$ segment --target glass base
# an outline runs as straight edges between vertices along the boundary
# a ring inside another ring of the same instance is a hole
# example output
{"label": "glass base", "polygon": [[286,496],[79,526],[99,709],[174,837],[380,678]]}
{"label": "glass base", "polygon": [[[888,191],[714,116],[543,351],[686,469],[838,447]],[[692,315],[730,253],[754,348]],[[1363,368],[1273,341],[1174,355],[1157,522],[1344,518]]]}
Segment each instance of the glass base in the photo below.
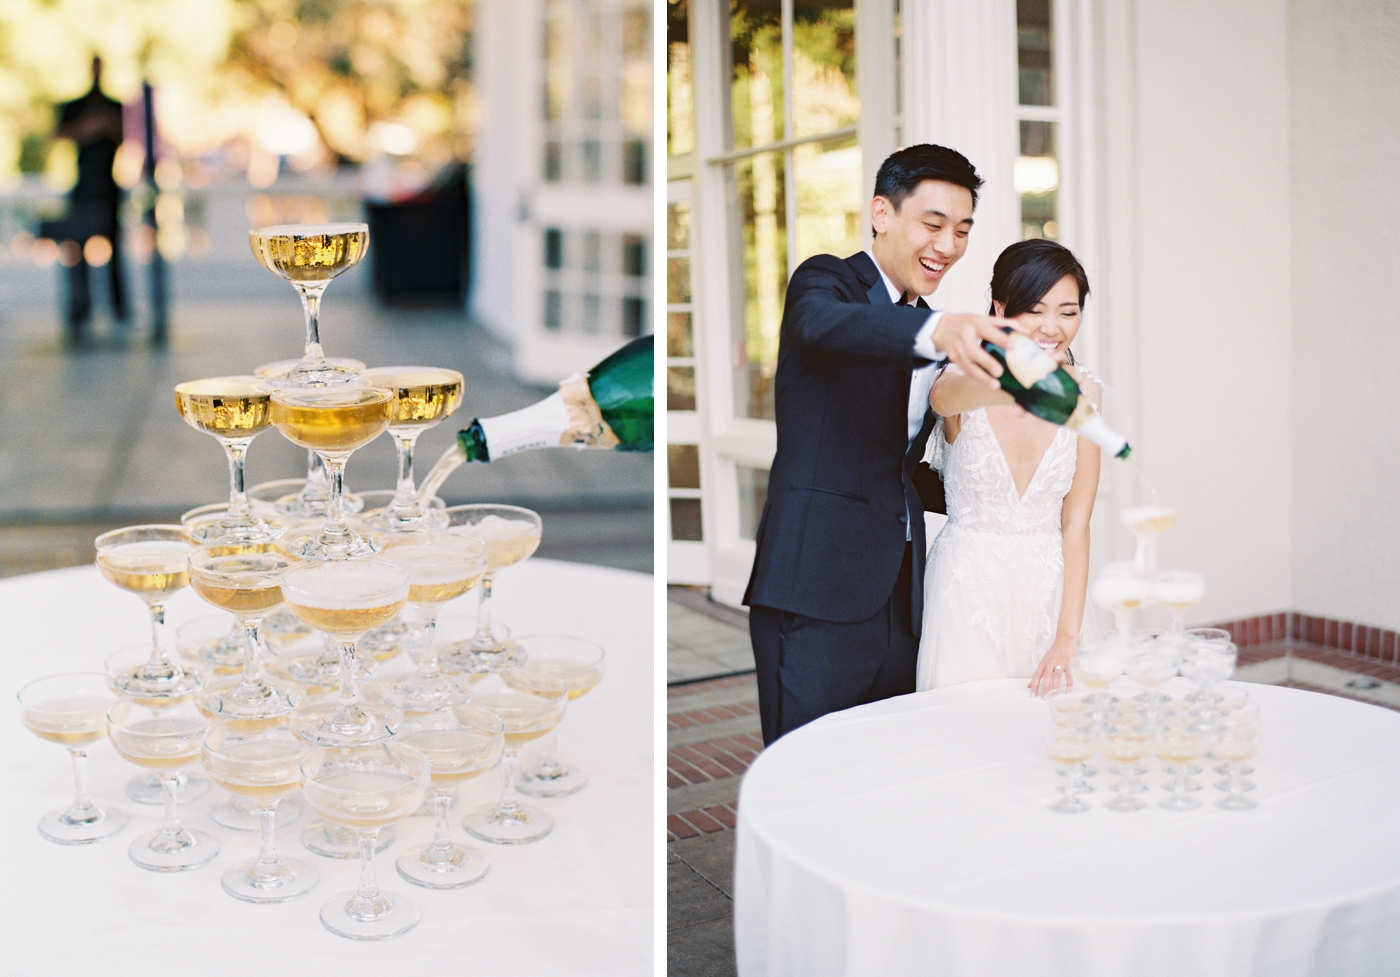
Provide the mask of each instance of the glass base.
{"label": "glass base", "polygon": [[503,812],[498,805],[491,805],[474,810],[466,815],[462,823],[466,831],[478,839],[496,844],[521,844],[537,841],[550,833],[554,825],[552,817],[532,807],[517,804],[511,811]]}
{"label": "glass base", "polygon": [[324,926],[332,932],[351,939],[366,940],[385,939],[399,935],[413,928],[421,919],[421,912],[415,903],[396,892],[380,891],[378,903],[371,917],[361,919],[351,915],[350,906],[358,894],[352,890],[336,895],[321,908],[320,917]]}
{"label": "glass base", "polygon": [[360,521],[371,530],[386,533],[407,533],[446,530],[450,521],[440,500],[435,500],[438,504],[425,509],[416,502],[412,503],[403,510],[397,511],[388,506],[372,510],[359,516]]}
{"label": "glass base", "polygon": [[[153,773],[145,776],[138,775],[128,780],[125,790],[128,799],[142,804],[161,805],[165,804],[165,795],[163,783],[158,774]],[[178,794],[181,803],[197,799],[207,791],[210,782],[196,769],[182,770],[177,774]]]}
{"label": "glass base", "polygon": [[127,816],[118,808],[95,808],[93,819],[76,821],[68,819],[69,809],[56,810],[45,815],[38,823],[39,834],[53,843],[68,845],[81,845],[108,840],[122,830],[127,822]]}
{"label": "glass base", "polygon": [[571,767],[561,763],[556,763],[551,768],[538,767],[523,773],[518,782],[517,791],[530,796],[550,798],[570,795],[582,789],[589,782],[587,773],[575,767]]}
{"label": "glass base", "polygon": [[390,684],[379,686],[379,695],[387,703],[406,712],[428,713],[451,708],[466,702],[471,698],[471,690],[461,688],[443,673],[430,678],[413,675]]}
{"label": "glass base", "polygon": [[1216,806],[1228,810],[1245,810],[1252,809],[1257,807],[1257,803],[1250,798],[1240,795],[1228,795],[1218,801]]}
{"label": "glass base", "polygon": [[[259,831],[260,821],[255,809],[247,798],[239,795],[231,795],[214,804],[210,812],[210,819],[223,827],[243,831]],[[278,803],[275,814],[274,825],[279,828],[292,824],[301,816],[301,804],[293,797],[286,797]]]}
{"label": "glass base", "polygon": [[160,830],[150,832],[137,838],[129,847],[129,856],[136,865],[152,871],[165,872],[186,871],[206,864],[217,856],[220,846],[217,840],[205,832],[186,828],[181,831],[182,843],[160,848],[154,847],[164,842],[164,832]]}
{"label": "glass base", "polygon": [[380,544],[373,540],[362,537],[351,531],[344,538],[333,541],[324,541],[322,532],[312,531],[285,538],[281,545],[283,550],[302,559],[317,561],[339,561],[366,558],[376,555],[380,550]]}
{"label": "glass base", "polygon": [[244,901],[256,903],[275,903],[288,901],[307,893],[318,882],[318,875],[312,866],[298,859],[282,858],[285,871],[274,878],[260,880],[251,874],[257,864],[257,858],[250,858],[235,863],[221,875],[222,888],[230,895]]}
{"label": "glass base", "polygon": [[1049,809],[1058,813],[1076,813],[1089,810],[1089,806],[1079,799],[1077,793],[1065,795],[1055,802],[1048,805]]}
{"label": "glass base", "polygon": [[[328,490],[324,484],[319,492],[308,492],[304,489],[300,492],[283,496],[272,503],[273,510],[280,516],[299,521],[323,520],[327,516],[329,508]],[[348,516],[360,510],[363,504],[362,500],[350,493],[345,493],[342,497],[343,512]]]}
{"label": "glass base", "polygon": [[1201,800],[1187,795],[1179,796],[1174,794],[1159,802],[1160,806],[1167,810],[1176,811],[1183,811],[1195,809],[1201,806]]}
{"label": "glass base", "polygon": [[489,860],[480,851],[453,845],[450,857],[446,860],[430,862],[425,858],[432,849],[432,845],[423,845],[405,850],[397,857],[396,866],[399,875],[413,884],[436,889],[450,889],[461,888],[476,883],[486,876],[490,868]]}
{"label": "glass base", "polygon": [[243,681],[240,676],[227,679],[205,688],[197,698],[196,703],[200,710],[215,719],[237,719],[252,720],[273,719],[290,714],[301,703],[303,696],[300,690],[277,686],[261,681],[251,694],[245,695],[238,692]]}
{"label": "glass base", "polygon": [[421,629],[398,616],[391,622],[368,632],[356,642],[357,657],[367,656],[381,662],[386,661],[405,651],[409,652],[416,659],[421,643]]}
{"label": "glass base", "polygon": [[173,671],[170,675],[149,677],[144,676],[145,665],[121,673],[113,677],[112,684],[115,691],[134,698],[153,699],[175,699],[190,695],[201,689],[201,680],[196,673],[186,671],[172,664]]}
{"label": "glass base", "polygon": [[[360,857],[358,841],[353,830],[322,820],[310,823],[301,833],[300,842],[308,851],[326,857],[348,859]],[[381,852],[394,843],[395,836],[391,826],[380,829],[377,836],[375,849],[376,853]]]}
{"label": "glass base", "polygon": [[[1218,781],[1213,785],[1217,790],[1229,792],[1230,788],[1230,782],[1228,777]],[[1254,790],[1255,786],[1254,782],[1242,778],[1240,785],[1241,792],[1246,792]]]}
{"label": "glass base", "polygon": [[200,507],[182,515],[181,522],[195,542],[207,544],[216,543],[232,545],[255,545],[273,542],[283,536],[287,530],[286,526],[252,516],[245,521],[228,521],[228,503],[220,503]]}
{"label": "glass base", "polygon": [[228,674],[242,669],[244,643],[242,628],[235,621],[232,626],[237,628],[235,634],[226,618],[210,616],[199,618],[180,626],[177,632],[177,644],[182,655],[198,665],[208,667],[217,673]]}
{"label": "glass base", "polygon": [[322,387],[337,386],[354,382],[360,379],[360,372],[337,364],[332,360],[323,358],[318,361],[304,359],[287,372],[267,377],[268,380],[278,385],[297,387]]}
{"label": "glass base", "polygon": [[1144,801],[1132,795],[1124,796],[1118,795],[1103,804],[1106,809],[1122,812],[1129,812],[1139,810],[1146,806]]}
{"label": "glass base", "polygon": [[474,649],[470,640],[456,642],[445,646],[439,651],[439,667],[443,672],[479,675],[487,675],[509,670],[524,665],[528,657],[525,649],[511,640],[498,638],[494,648],[487,650]]}
{"label": "glass base", "polygon": [[[338,658],[333,658],[318,650],[313,652],[273,662],[268,667],[273,674],[310,689],[314,687],[328,691],[338,689],[340,677],[340,663]],[[362,680],[373,674],[373,662],[357,655],[355,662],[355,678]]]}
{"label": "glass base", "polygon": [[313,745],[327,747],[349,747],[374,745],[386,742],[394,736],[401,722],[401,716],[397,711],[363,702],[355,703],[353,716],[346,722],[332,722],[333,718],[340,706],[339,700],[330,700],[303,707],[288,718],[288,726],[296,736]]}

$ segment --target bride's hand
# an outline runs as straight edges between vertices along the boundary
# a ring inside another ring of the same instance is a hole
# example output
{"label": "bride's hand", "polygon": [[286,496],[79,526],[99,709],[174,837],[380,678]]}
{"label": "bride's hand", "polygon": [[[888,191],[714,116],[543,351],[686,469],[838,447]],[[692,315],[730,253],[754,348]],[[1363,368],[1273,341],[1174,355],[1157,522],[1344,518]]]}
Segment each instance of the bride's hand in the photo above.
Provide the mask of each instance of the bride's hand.
{"label": "bride's hand", "polygon": [[1073,636],[1057,636],[1051,647],[1041,659],[1028,685],[1033,696],[1042,696],[1056,688],[1073,686],[1068,672],[1069,662],[1075,653],[1075,642]]}

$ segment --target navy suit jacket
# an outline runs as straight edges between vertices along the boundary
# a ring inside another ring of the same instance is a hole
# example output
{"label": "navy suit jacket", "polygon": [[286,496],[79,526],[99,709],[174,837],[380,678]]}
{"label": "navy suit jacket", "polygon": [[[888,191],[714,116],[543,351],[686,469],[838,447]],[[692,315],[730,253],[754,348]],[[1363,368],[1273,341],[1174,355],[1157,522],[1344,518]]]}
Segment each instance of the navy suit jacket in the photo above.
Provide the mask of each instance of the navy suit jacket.
{"label": "navy suit jacket", "polygon": [[935,420],[930,410],[915,441],[908,440],[908,410],[912,369],[928,362],[913,353],[914,340],[929,316],[928,310],[894,305],[872,259],[863,251],[844,260],[830,255],[815,255],[797,268],[788,283],[775,382],[777,449],[769,477],[767,500],[757,534],[756,557],[744,601],[825,621],[849,623],[867,619],[880,611],[893,592],[909,532],[913,545],[911,628],[916,636],[921,630],[925,542],[924,511],[944,512],[941,482],[923,465],[923,485],[916,470]]}

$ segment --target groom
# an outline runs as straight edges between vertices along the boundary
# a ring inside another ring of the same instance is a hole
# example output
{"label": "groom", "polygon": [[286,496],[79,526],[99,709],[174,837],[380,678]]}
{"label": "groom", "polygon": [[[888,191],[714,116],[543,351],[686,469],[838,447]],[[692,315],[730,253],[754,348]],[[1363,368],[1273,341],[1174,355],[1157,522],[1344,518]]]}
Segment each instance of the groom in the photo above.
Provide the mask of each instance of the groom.
{"label": "groom", "polygon": [[[870,213],[875,237],[870,250],[843,259],[818,254],[797,267],[788,284],[775,384],[777,445],[747,594],[764,744],[827,713],[913,691],[923,610],[924,503],[913,478],[934,423],[928,397],[939,362],[946,359],[994,388],[1002,370],[979,343],[1005,339],[999,328],[1012,323],[982,315],[932,312],[925,302],[966,249],[981,180],[966,157],[946,147],[919,144],[891,154],[878,171]],[[941,482],[925,491],[931,511],[943,511]]]}

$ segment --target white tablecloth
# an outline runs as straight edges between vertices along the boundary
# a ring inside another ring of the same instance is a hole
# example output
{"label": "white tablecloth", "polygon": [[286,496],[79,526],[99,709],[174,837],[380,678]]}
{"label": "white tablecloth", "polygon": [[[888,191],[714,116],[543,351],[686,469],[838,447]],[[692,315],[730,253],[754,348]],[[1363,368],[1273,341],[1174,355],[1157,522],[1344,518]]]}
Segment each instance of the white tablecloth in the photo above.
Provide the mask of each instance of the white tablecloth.
{"label": "white tablecloth", "polygon": [[[104,582],[92,567],[58,571],[0,581],[0,692],[0,752],[6,800],[0,811],[4,870],[0,877],[0,972],[9,977],[92,974],[189,975],[474,975],[650,975],[653,971],[653,888],[655,857],[653,806],[653,577],[635,573],[534,558],[503,573],[496,588],[496,614],[519,634],[554,631],[593,639],[607,650],[605,678],[595,691],[573,704],[560,729],[565,754],[587,769],[592,781],[573,797],[532,801],[556,816],[554,833],[537,843],[511,847],[477,843],[459,827],[462,812],[498,796],[500,780],[495,772],[463,786],[453,813],[453,836],[484,849],[493,864],[487,879],[463,890],[435,891],[408,884],[393,869],[398,851],[431,839],[431,818],[413,818],[394,826],[399,840],[375,859],[381,885],[406,893],[420,905],[423,919],[412,932],[386,942],[362,943],[331,935],[318,921],[322,902],[357,883],[359,861],[328,859],[303,851],[297,837],[312,814],[277,832],[278,847],[313,864],[321,879],[309,894],[286,904],[254,905],[234,900],[222,891],[218,877],[230,863],[256,854],[257,834],[223,829],[207,818],[210,805],[223,794],[216,788],[181,808],[184,822],[213,833],[223,845],[216,860],[196,870],[168,875],[141,870],[129,861],[126,848],[137,834],[159,827],[161,809],[127,801],[122,786],[137,769],[119,758],[104,739],[91,749],[89,767],[94,799],[125,809],[131,821],[117,837],[101,844],[67,847],[46,842],[35,829],[39,816],[72,798],[71,766],[65,751],[30,734],[21,725],[14,693],[33,678],[65,671],[100,670],[108,652],[148,637],[147,615],[140,601]],[[172,626],[213,611],[187,590],[174,597],[167,614]],[[474,610],[475,594],[462,598],[461,609]]]}
{"label": "white tablecloth", "polygon": [[1226,812],[1215,807],[1214,775],[1207,772],[1203,808],[1175,814],[1157,807],[1163,778],[1153,770],[1149,808],[1128,814],[1104,810],[1106,771],[1098,774],[1089,812],[1069,815],[1048,811],[1058,779],[1038,747],[1049,722],[1045,702],[1028,698],[1023,681],[998,680],[901,697],[830,715],[783,738],[759,757],[742,783],[737,839],[735,929],[740,977],[916,974],[943,977],[1296,977],[1400,974],[1400,713],[1331,696],[1266,686],[1248,685],[1265,723],[1253,812]]}

